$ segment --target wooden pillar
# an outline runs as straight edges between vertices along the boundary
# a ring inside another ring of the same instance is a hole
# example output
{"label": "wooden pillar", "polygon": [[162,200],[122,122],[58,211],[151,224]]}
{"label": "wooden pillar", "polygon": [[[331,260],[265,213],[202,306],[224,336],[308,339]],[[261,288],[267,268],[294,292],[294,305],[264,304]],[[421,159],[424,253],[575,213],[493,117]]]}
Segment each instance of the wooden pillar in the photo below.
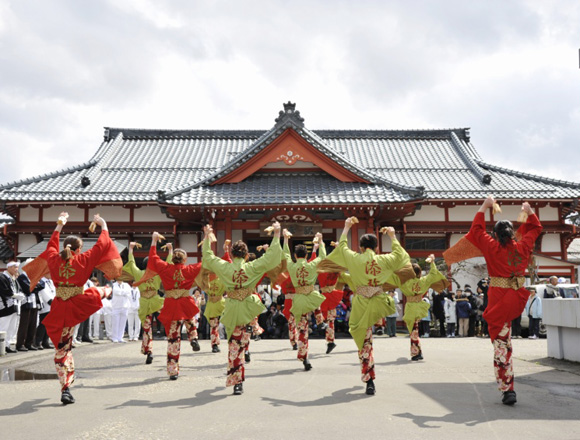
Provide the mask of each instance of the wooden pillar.
{"label": "wooden pillar", "polygon": [[225,223],[225,239],[232,239],[232,218],[231,214],[227,214],[226,216]]}
{"label": "wooden pillar", "polygon": [[351,229],[351,249],[358,251],[359,247],[359,237],[358,224],[354,224]]}

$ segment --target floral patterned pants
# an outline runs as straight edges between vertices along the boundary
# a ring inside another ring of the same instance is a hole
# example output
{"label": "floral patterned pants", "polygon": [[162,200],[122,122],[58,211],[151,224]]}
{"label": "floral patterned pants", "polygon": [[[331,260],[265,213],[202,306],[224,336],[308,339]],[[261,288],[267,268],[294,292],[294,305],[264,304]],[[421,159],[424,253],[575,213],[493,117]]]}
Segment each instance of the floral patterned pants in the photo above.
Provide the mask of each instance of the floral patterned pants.
{"label": "floral patterned pants", "polygon": [[335,327],[336,309],[333,309],[328,311],[327,316],[327,325],[325,337],[327,343],[334,343],[335,339]]}
{"label": "floral patterned pants", "polygon": [[512,346],[511,339],[511,322],[509,323],[505,323],[502,329],[499,333],[497,337],[493,342],[494,352],[494,368],[499,390],[503,392],[508,391],[513,391],[514,387],[513,380]]}
{"label": "floral patterned pants", "polygon": [[368,327],[362,349],[358,353],[361,366],[361,380],[366,383],[368,380],[375,379],[374,358],[373,354],[372,335],[372,327]]}
{"label": "floral patterned pants", "polygon": [[142,325],[143,333],[141,351],[142,354],[146,355],[152,353],[152,338],[153,340],[152,331],[152,315],[147,315]]}
{"label": "floral patterned pants", "polygon": [[298,324],[298,351],[297,358],[299,361],[303,361],[307,359],[308,355],[309,322],[308,318],[308,314],[303,314]]}
{"label": "floral patterned pants", "polygon": [[195,339],[198,339],[198,333],[197,329],[198,325],[198,321],[196,317],[191,318],[193,319],[182,321],[185,325],[187,332],[189,341],[191,341]]}
{"label": "floral patterned pants", "polygon": [[411,356],[415,356],[421,354],[421,345],[419,335],[419,320],[416,320],[413,327],[410,337],[411,351]]}
{"label": "floral patterned pants", "polygon": [[251,326],[236,326],[228,342],[228,366],[226,386],[229,387],[241,383],[245,380],[245,369],[244,365],[245,359],[245,352],[251,337]]}
{"label": "floral patterned pants", "polygon": [[74,381],[74,362],[72,354],[72,344],[75,327],[64,327],[61,336],[60,340],[56,348],[54,362],[61,387],[61,391],[68,389]]}
{"label": "floral patterned pants", "polygon": [[317,326],[318,325],[322,324],[324,322],[324,318],[322,312],[320,308],[318,308],[313,311],[315,318]]}
{"label": "floral patterned pants", "polygon": [[179,362],[181,342],[181,328],[184,322],[184,321],[179,320],[177,321],[172,321],[167,335],[167,374],[170,376],[174,376],[179,374]]}
{"label": "floral patterned pants", "polygon": [[291,343],[292,346],[295,346],[297,343],[297,338],[298,338],[297,334],[296,323],[295,318],[293,314],[290,314],[288,321],[289,333],[289,339]]}
{"label": "floral patterned pants", "polygon": [[219,326],[219,317],[214,317],[209,320],[211,345],[220,345]]}
{"label": "floral patterned pants", "polygon": [[252,328],[252,333],[255,335],[261,335],[264,331],[264,329],[259,325],[258,321],[258,317],[256,317],[251,321],[250,325]]}

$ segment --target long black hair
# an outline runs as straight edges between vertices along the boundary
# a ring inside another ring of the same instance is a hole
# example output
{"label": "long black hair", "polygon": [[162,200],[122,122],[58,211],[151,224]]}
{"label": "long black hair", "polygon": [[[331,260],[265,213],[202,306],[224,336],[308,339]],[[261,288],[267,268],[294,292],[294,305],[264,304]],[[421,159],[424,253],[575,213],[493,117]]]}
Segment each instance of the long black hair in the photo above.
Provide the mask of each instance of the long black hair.
{"label": "long black hair", "polygon": [[510,221],[506,220],[499,220],[495,225],[493,231],[495,240],[498,240],[501,246],[504,247],[509,243],[516,237],[514,232],[513,225]]}

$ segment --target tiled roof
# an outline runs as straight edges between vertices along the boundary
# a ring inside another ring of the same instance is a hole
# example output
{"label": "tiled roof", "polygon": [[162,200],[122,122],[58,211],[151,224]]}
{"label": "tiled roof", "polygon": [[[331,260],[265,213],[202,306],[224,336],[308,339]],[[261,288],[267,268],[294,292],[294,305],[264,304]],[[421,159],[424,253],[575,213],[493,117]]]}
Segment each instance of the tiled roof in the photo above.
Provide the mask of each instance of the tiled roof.
{"label": "tiled roof", "polygon": [[[480,199],[490,194],[499,198],[568,199],[580,197],[580,184],[536,176],[488,164],[479,155],[471,143],[468,129],[414,130],[308,130],[298,112],[285,106],[274,127],[269,130],[161,130],[106,128],[104,140],[94,157],[87,163],[57,172],[0,186],[0,202],[20,201],[139,202],[157,203],[159,193],[164,204],[221,204],[225,200],[238,200],[242,204],[246,200],[263,200],[263,189],[251,182],[267,180],[293,199],[301,199],[301,193],[289,178],[293,173],[268,177],[259,175],[239,184],[210,185],[261,151],[286,129],[292,128],[309,143],[343,167],[371,182],[366,194],[357,190],[355,185],[338,183],[331,178],[312,174],[302,174],[301,180],[327,192],[314,194],[318,200],[338,200],[355,203],[425,199]],[[376,188],[388,188],[383,195]]]}
{"label": "tiled roof", "polygon": [[[36,258],[39,255],[46,250],[49,240],[50,239],[43,239],[42,241],[34,245],[21,253],[17,257],[20,259]],[[98,239],[94,238],[83,238],[83,252],[90,250],[96,243]],[[126,248],[126,246],[118,242],[113,238],[111,239],[116,246],[120,253]],[[60,240],[60,249],[63,250],[63,244],[64,240]]]}
{"label": "tiled roof", "polygon": [[222,184],[210,186],[199,186],[173,197],[172,203],[180,205],[228,205],[232,204],[241,205],[297,204],[317,204],[372,203],[402,202],[415,199],[412,194],[406,193],[382,183],[378,184],[370,184],[350,182],[343,182],[325,173],[315,172],[299,173],[256,173],[239,183],[233,184]]}

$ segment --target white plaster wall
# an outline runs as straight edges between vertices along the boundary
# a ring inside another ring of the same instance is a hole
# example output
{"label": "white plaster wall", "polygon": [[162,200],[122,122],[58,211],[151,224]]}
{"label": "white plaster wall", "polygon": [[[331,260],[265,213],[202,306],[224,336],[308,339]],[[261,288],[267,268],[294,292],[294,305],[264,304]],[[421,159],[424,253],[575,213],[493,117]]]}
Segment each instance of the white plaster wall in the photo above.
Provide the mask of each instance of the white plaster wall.
{"label": "white plaster wall", "polygon": [[[75,206],[53,206],[43,210],[43,218],[44,222],[53,220],[56,221],[60,213],[64,211],[69,213],[69,217],[68,221],[79,222],[84,221],[84,209],[79,208]],[[96,214],[99,211],[95,211]]]}
{"label": "white plaster wall", "polygon": [[195,234],[178,234],[180,248],[184,249],[185,251],[189,253],[193,252],[197,252],[197,235]]}
{"label": "white plaster wall", "polygon": [[405,219],[406,222],[424,221],[445,221],[445,209],[435,206],[429,205],[425,206],[424,204],[420,210],[416,211],[414,215],[406,218]]}
{"label": "white plaster wall", "polygon": [[508,220],[514,222],[517,218],[521,210],[521,205],[501,205],[501,200],[500,203],[502,212],[494,215],[494,221],[503,220]]}
{"label": "white plaster wall", "polygon": [[25,251],[38,243],[35,236],[31,234],[19,234],[18,239],[18,253],[24,252]]}
{"label": "white plaster wall", "polygon": [[174,220],[169,218],[161,212],[160,208],[156,206],[145,206],[134,210],[134,221],[139,222],[173,222]]}
{"label": "white plaster wall", "polygon": [[21,208],[20,211],[20,221],[27,222],[39,221],[39,214],[40,210],[36,208],[31,207],[27,207],[25,208]]}
{"label": "white plaster wall", "polygon": [[241,230],[236,229],[232,230],[232,243],[234,243],[237,241],[242,240],[243,235],[242,230]]}
{"label": "white plaster wall", "polygon": [[560,238],[560,234],[547,234],[542,238],[541,247],[542,252],[561,252]]}
{"label": "white plaster wall", "polygon": [[[463,206],[456,206],[449,209],[449,221],[472,221],[480,206],[469,205]],[[485,214],[486,221],[490,221],[490,214],[488,209]],[[409,219],[405,219],[406,221]]]}
{"label": "white plaster wall", "polygon": [[544,207],[538,209],[539,217],[541,220],[550,221],[557,221],[559,220],[558,213],[558,209],[554,207]]}
{"label": "white plaster wall", "polygon": [[129,222],[130,218],[130,213],[129,209],[124,208],[121,206],[99,206],[89,211],[89,220],[91,221],[94,214],[100,214],[105,220],[109,222],[113,221],[122,222]]}

